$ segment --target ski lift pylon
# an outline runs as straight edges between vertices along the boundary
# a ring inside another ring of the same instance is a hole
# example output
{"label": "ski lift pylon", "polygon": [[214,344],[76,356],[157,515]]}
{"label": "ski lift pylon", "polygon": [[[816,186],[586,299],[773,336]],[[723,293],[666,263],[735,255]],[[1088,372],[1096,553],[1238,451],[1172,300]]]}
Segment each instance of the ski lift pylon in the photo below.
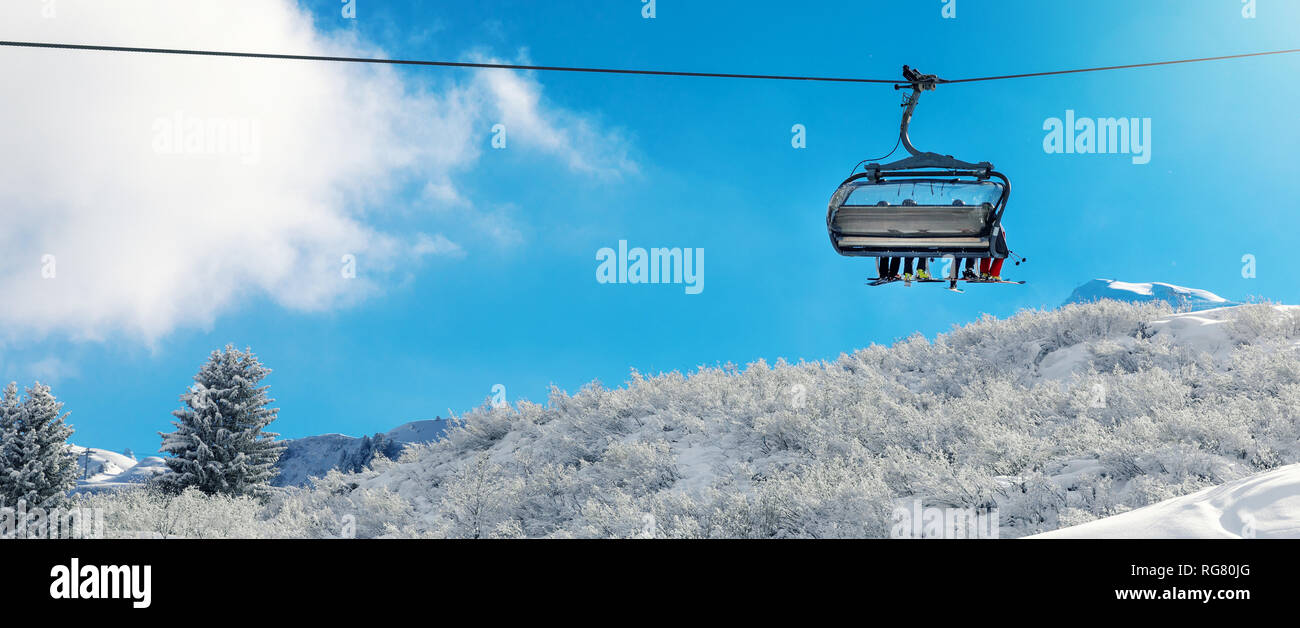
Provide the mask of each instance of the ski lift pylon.
{"label": "ski lift pylon", "polygon": [[943,81],[934,75],[925,75],[904,65],[905,84],[896,85],[895,89],[910,87],[912,91],[904,104],[899,140],[910,156],[888,164],[869,163],[862,173],[854,174],[840,184],[830,200],[827,217],[827,227],[831,242],[837,253],[847,256],[902,257],[1006,258],[1009,254],[1000,223],[1010,194],[1010,180],[987,162],[969,163],[944,155],[916,150],[909,138],[909,125],[922,92],[932,90]]}

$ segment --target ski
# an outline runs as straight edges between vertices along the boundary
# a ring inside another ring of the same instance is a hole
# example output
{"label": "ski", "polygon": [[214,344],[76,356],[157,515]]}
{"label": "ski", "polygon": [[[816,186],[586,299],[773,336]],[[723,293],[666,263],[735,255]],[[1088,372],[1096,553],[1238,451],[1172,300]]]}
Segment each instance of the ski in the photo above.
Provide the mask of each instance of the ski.
{"label": "ski", "polygon": [[1000,284],[1021,285],[1025,285],[1026,281],[1014,281],[1006,280],[998,281],[975,279],[957,279],[955,280],[947,278],[941,279],[917,280],[923,283],[950,283],[954,281],[969,283],[984,284]]}
{"label": "ski", "polygon": [[[1028,282],[1022,281],[1018,281],[1002,280],[998,281],[978,279],[953,279],[949,278],[937,279],[915,279],[908,281],[898,278],[868,278],[867,286],[879,286],[897,282],[903,282],[907,287],[911,287],[913,282],[920,283],[946,283],[963,282],[973,284],[995,284],[1018,285],[1024,285]],[[955,291],[963,292],[954,288],[949,288]]]}

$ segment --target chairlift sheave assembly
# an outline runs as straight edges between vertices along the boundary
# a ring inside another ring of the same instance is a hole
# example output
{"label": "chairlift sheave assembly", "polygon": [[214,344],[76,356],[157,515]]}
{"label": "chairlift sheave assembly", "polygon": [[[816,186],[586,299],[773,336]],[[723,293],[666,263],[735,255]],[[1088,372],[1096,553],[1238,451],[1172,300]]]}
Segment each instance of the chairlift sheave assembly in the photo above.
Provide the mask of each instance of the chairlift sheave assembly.
{"label": "chairlift sheave assembly", "polygon": [[949,280],[954,288],[963,258],[1004,259],[1010,256],[1001,222],[1010,194],[1010,180],[988,162],[970,163],[949,156],[916,150],[909,138],[909,125],[922,92],[932,90],[943,80],[904,66],[905,85],[895,85],[895,89],[910,87],[912,92],[903,105],[899,142],[910,156],[887,164],[871,163],[842,182],[829,201],[827,227],[832,245],[839,255],[884,258],[953,258]]}

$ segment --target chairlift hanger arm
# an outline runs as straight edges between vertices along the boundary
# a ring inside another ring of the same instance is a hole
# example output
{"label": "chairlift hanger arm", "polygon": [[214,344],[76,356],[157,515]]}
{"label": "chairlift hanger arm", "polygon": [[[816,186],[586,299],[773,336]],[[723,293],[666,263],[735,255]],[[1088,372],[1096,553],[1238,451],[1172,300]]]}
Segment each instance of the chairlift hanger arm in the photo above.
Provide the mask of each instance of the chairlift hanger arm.
{"label": "chairlift hanger arm", "polygon": [[949,155],[920,151],[912,144],[909,134],[909,127],[922,92],[934,90],[936,86],[947,81],[931,74],[924,74],[904,64],[903,69],[904,82],[894,85],[895,89],[911,88],[912,92],[903,104],[904,111],[900,125],[899,140],[910,156],[901,160],[883,165],[873,163],[866,166],[866,172],[874,178],[878,178],[882,171],[895,170],[913,170],[923,168],[932,168],[948,170],[975,171],[978,177],[986,179],[993,166],[985,161],[977,164],[958,160]]}
{"label": "chairlift hanger arm", "polygon": [[[920,156],[922,153],[916,149],[910,140],[908,129],[917,104],[923,91],[932,91],[940,80],[936,75],[924,75],[904,64],[903,69],[904,78],[908,80],[907,84],[913,91],[904,104],[905,109],[900,128],[900,140],[905,149],[913,156]],[[905,85],[894,85],[895,89],[902,89]]]}

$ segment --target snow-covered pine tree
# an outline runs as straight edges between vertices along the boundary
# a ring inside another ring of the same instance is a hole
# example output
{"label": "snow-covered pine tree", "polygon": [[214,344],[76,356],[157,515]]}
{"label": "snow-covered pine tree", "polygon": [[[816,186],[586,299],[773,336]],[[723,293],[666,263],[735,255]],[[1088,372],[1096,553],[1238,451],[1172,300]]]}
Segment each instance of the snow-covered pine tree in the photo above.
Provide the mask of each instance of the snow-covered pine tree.
{"label": "snow-covered pine tree", "polygon": [[62,412],[63,405],[52,393],[50,387],[36,382],[33,387],[27,389],[27,395],[23,402],[23,420],[36,445],[36,465],[32,471],[32,479],[35,486],[30,488],[25,498],[28,504],[50,509],[66,498],[68,492],[76,487],[78,472],[75,456],[67,440],[75,431],[65,422],[69,414]]}
{"label": "snow-covered pine tree", "polygon": [[274,440],[279,434],[262,431],[277,418],[278,409],[268,407],[274,400],[267,396],[268,387],[258,385],[270,372],[250,350],[240,351],[228,344],[223,351],[214,351],[196,375],[190,391],[179,398],[186,406],[173,412],[175,433],[159,433],[163,440],[161,452],[173,454],[165,461],[173,473],[158,479],[165,488],[178,491],[194,487],[208,494],[245,495],[260,493],[278,473],[275,464],[285,448]]}
{"label": "snow-covered pine tree", "polygon": [[73,431],[65,422],[67,414],[61,413],[63,404],[56,399],[48,387],[38,382],[26,390],[26,399],[19,400],[15,383],[8,386],[0,403],[0,431],[4,432],[0,453],[0,498],[7,506],[16,506],[18,501],[25,501],[28,508],[53,509],[66,499],[67,492],[76,486],[77,471],[75,457],[66,441]]}
{"label": "snow-covered pine tree", "polygon": [[16,467],[19,459],[20,442],[18,434],[18,419],[20,415],[19,400],[16,383],[12,382],[6,386],[0,400],[0,508],[15,506],[17,488],[15,486]]}

